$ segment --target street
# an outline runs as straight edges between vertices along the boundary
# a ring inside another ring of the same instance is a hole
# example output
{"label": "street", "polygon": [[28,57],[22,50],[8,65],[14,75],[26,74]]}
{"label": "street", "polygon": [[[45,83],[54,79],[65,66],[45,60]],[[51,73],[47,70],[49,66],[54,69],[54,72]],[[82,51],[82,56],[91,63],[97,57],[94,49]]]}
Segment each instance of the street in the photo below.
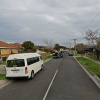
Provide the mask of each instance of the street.
{"label": "street", "polygon": [[[23,79],[16,80],[12,83],[1,89],[0,90],[0,100],[43,100],[44,97],[44,100],[100,100],[100,91],[98,87],[95,84],[89,77],[75,60],[72,56],[68,56],[67,52],[64,52],[64,57],[62,58],[57,59],[53,59],[45,63],[45,67],[43,71],[38,72],[35,76],[33,80],[29,80]],[[55,78],[54,76],[55,74]],[[50,84],[51,82],[51,86]]]}

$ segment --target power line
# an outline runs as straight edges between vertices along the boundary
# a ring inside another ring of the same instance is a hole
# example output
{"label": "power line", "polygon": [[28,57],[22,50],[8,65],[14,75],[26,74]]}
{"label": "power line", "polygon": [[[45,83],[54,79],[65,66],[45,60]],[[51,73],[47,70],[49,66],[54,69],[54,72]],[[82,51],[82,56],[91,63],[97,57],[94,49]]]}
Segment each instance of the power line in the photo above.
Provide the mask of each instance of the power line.
{"label": "power line", "polygon": [[99,29],[100,31],[100,27],[95,31],[96,33]]}
{"label": "power line", "polygon": [[99,24],[100,22],[99,20],[98,22],[91,27],[92,28],[93,28]]}
{"label": "power line", "polygon": [[91,20],[87,26],[88,29],[89,26],[95,19],[100,13],[100,12],[98,12],[95,17]]}
{"label": "power line", "polygon": [[76,39],[79,40],[81,39],[82,40],[85,38],[83,37],[79,38]]}

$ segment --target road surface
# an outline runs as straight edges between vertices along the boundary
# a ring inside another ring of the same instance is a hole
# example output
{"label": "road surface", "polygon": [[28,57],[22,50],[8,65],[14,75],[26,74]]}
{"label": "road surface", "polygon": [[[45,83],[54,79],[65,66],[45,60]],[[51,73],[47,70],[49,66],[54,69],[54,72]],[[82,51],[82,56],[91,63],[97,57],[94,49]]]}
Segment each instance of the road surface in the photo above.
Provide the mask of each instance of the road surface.
{"label": "road surface", "polygon": [[42,71],[38,72],[35,76],[33,80],[24,80],[26,79],[20,80],[16,80],[12,83],[1,89],[0,90],[0,100],[43,100],[44,97],[44,100],[100,100],[100,91],[98,87],[95,84],[83,70],[80,66],[74,59],[72,56],[68,56],[66,51],[63,58],[55,59],[53,59],[45,63],[45,69]]}

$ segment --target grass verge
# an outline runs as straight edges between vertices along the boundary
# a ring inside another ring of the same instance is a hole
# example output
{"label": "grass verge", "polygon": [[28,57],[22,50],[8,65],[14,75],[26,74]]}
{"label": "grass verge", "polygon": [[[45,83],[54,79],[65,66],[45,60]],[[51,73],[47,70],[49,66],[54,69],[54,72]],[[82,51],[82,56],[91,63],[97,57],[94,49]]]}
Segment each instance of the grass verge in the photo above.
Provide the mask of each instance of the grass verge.
{"label": "grass verge", "polygon": [[79,54],[74,54],[74,56],[82,56]]}
{"label": "grass verge", "polygon": [[100,65],[94,62],[82,57],[76,57],[77,60],[86,66],[86,68],[87,68],[93,73],[100,78]]}
{"label": "grass verge", "polygon": [[6,65],[6,61],[5,60],[2,64],[2,65]]}
{"label": "grass verge", "polygon": [[52,55],[44,57],[44,61],[48,60],[48,59],[52,58]]}
{"label": "grass verge", "polygon": [[5,80],[6,79],[6,75],[2,74],[0,74],[0,80]]}

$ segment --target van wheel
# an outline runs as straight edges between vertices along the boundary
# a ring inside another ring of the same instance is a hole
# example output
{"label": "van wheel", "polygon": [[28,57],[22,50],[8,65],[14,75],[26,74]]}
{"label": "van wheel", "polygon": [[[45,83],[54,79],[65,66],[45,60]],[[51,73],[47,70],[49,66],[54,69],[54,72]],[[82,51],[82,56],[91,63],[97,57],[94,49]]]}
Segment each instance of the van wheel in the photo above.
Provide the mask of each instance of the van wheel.
{"label": "van wheel", "polygon": [[41,65],[41,70],[43,70],[44,69],[44,65]]}
{"label": "van wheel", "polygon": [[30,79],[33,79],[34,77],[34,72],[32,70]]}

